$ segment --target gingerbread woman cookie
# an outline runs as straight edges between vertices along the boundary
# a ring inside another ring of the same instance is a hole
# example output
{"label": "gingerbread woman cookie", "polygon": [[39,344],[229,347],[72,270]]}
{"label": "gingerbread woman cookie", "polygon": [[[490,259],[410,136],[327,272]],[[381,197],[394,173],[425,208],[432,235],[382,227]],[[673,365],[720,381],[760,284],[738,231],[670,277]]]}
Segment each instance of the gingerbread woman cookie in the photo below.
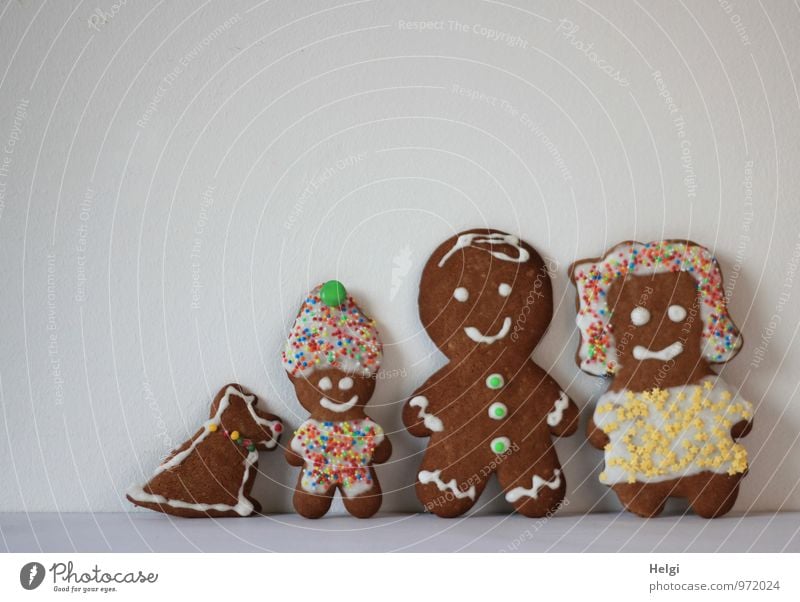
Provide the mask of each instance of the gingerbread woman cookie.
{"label": "gingerbread woman cookie", "polygon": [[256,409],[257,397],[237,384],[230,384],[220,389],[211,406],[210,417],[192,438],[175,450],[159,465],[151,479],[144,485],[130,488],[126,497],[135,505],[181,517],[212,517],[245,516],[260,512],[260,504],[249,496],[257,471],[259,450],[270,450],[276,448],[282,428],[279,418]]}
{"label": "gingerbread woman cookie", "polygon": [[743,341],[728,313],[720,266],[707,249],[689,241],[663,241],[647,243],[622,242],[600,258],[577,261],[569,270],[577,289],[577,325],[582,335],[576,361],[589,374],[611,377],[609,391],[600,397],[588,429],[589,442],[605,452],[605,468],[599,479],[611,487],[628,510],[646,518],[660,514],[668,497],[685,497],[697,515],[710,518],[726,514],[735,502],[741,480],[747,470],[747,451],[737,440],[750,432],[753,407],[711,370],[711,363],[724,363],[735,356]]}
{"label": "gingerbread woman cookie", "polygon": [[491,229],[474,229],[449,238],[435,250],[422,271],[419,298],[419,313],[426,332],[450,362],[415,391],[404,407],[403,420],[411,435],[431,438],[418,473],[417,494],[426,509],[442,517],[457,517],[471,508],[479,498],[491,474],[496,472],[507,501],[521,514],[537,518],[557,509],[565,496],[566,482],[551,437],[571,435],[578,427],[578,409],[552,377],[529,357],[551,322],[553,308],[551,282],[545,263],[532,247],[515,236]]}
{"label": "gingerbread woman cookie", "polygon": [[282,356],[283,365],[295,389],[297,397],[310,416],[296,431],[285,455],[289,463],[301,468],[293,500],[296,511],[307,518],[319,518],[328,511],[337,487],[342,494],[345,507],[355,517],[368,518],[380,509],[382,494],[373,464],[387,462],[391,453],[391,443],[382,428],[365,414],[364,407],[373,394],[382,353],[375,322],[366,316],[338,281],[329,281],[311,291],[302,305],[288,338]]}

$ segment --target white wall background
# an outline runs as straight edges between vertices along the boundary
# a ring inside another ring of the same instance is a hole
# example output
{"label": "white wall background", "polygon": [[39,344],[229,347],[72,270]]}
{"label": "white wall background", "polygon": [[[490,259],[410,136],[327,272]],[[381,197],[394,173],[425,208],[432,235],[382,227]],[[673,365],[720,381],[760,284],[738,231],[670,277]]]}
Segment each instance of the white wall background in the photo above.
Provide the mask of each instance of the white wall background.
{"label": "white wall background", "polygon": [[[370,412],[393,434],[394,460],[379,470],[387,510],[419,510],[412,485],[423,443],[401,430],[400,403],[443,361],[419,327],[416,306],[418,274],[432,248],[455,231],[484,224],[519,233],[559,266],[554,282],[557,311],[550,331],[534,354],[586,409],[604,385],[575,367],[574,293],[564,271],[573,259],[596,255],[620,240],[686,236],[715,249],[727,277],[733,316],[745,334],[745,348],[727,368],[725,377],[758,405],[755,430],[746,441],[753,461],[736,509],[800,509],[798,351],[800,232],[800,94],[800,9],[791,1],[615,2],[363,1],[183,2],[7,2],[0,9],[0,434],[0,511],[129,511],[123,490],[148,475],[160,458],[197,428],[216,389],[233,379],[249,386],[294,427],[304,418],[280,365],[279,350],[304,293],[315,283],[333,277],[343,280],[380,325],[386,346],[384,369],[400,375],[380,381]],[[616,502],[596,480],[600,455],[579,435],[558,443],[569,484],[569,513],[616,508]],[[270,511],[289,511],[294,473],[277,453],[263,456],[255,493]],[[440,29],[412,30],[415,21],[426,21]]]}

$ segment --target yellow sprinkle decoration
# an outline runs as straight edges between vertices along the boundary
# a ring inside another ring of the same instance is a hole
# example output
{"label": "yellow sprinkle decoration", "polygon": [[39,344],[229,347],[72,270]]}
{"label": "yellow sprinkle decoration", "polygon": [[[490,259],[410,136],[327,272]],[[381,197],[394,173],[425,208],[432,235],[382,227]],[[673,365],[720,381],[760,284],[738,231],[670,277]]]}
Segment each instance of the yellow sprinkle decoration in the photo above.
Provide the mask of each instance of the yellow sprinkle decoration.
{"label": "yellow sprinkle decoration", "polygon": [[665,389],[656,388],[641,392],[609,393],[597,406],[594,419],[599,428],[609,436],[609,442],[605,447],[606,469],[599,479],[606,484],[643,482],[686,476],[708,470],[722,474],[739,474],[747,471],[747,450],[731,438],[730,430],[735,423],[751,419],[753,405],[732,394],[720,379],[708,378],[697,384]]}

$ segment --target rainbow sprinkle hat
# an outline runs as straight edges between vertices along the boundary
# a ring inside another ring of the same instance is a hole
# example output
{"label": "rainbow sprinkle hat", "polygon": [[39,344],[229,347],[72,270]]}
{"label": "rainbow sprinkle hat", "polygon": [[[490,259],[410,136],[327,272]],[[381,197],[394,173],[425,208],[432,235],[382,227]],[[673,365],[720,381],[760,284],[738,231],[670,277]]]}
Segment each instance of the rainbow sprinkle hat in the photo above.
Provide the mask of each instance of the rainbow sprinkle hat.
{"label": "rainbow sprinkle hat", "polygon": [[282,355],[283,366],[291,376],[309,376],[314,370],[333,368],[349,373],[371,376],[378,372],[382,355],[382,345],[379,339],[375,321],[365,315],[339,281],[332,280],[313,288],[303,303],[287,339]]}

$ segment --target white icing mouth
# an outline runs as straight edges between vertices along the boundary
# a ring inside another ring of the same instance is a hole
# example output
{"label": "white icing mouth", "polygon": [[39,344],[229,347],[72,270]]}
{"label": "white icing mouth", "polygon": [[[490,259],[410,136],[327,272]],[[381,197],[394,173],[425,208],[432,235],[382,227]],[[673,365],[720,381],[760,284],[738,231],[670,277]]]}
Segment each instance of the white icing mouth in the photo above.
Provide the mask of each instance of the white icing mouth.
{"label": "white icing mouth", "polygon": [[658,351],[652,351],[640,345],[635,346],[633,350],[633,355],[635,359],[640,360],[654,359],[664,361],[668,361],[678,356],[684,349],[683,345],[679,340]]}
{"label": "white icing mouth", "polygon": [[465,327],[464,330],[466,335],[472,340],[477,343],[482,343],[491,344],[505,337],[511,329],[512,321],[510,317],[505,317],[503,325],[498,333],[494,335],[485,335],[476,328],[474,327]]}
{"label": "white icing mouth", "polygon": [[338,403],[331,400],[326,397],[321,398],[320,402],[319,402],[322,407],[337,413],[348,411],[354,407],[358,400],[358,395],[354,395],[350,400],[345,403]]}

